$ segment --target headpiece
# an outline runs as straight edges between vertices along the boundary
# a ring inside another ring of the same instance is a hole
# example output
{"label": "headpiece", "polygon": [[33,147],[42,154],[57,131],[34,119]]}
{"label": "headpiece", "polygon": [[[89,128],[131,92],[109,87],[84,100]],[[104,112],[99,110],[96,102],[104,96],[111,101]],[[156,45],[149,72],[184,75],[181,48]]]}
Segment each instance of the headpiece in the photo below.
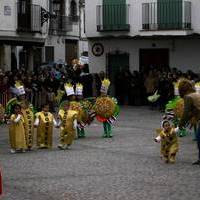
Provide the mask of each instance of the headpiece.
{"label": "headpiece", "polygon": [[109,86],[110,86],[110,82],[109,79],[104,79],[102,82],[101,88],[100,91],[101,92],[105,94],[107,94]]}
{"label": "headpiece", "polygon": [[64,86],[67,96],[74,95],[75,94],[74,91],[73,85],[70,83],[66,83]]}
{"label": "headpiece", "polygon": [[24,87],[20,82],[16,81],[15,85],[16,91],[17,96],[24,95],[25,94],[25,90]]}
{"label": "headpiece", "polygon": [[77,83],[76,86],[76,95],[82,96],[83,92],[83,85],[81,83]]}

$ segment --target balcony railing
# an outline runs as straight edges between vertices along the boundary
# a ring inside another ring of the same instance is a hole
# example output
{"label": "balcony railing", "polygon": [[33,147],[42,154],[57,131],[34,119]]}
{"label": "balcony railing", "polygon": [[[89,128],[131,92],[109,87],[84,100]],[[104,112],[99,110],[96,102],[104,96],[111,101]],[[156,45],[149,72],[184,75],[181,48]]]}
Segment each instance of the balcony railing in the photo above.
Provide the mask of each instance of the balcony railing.
{"label": "balcony railing", "polygon": [[70,18],[71,17],[66,16],[58,15],[54,18],[50,18],[49,30],[49,34],[52,35],[66,35],[68,31],[69,32],[72,31],[72,22]]}
{"label": "balcony railing", "polygon": [[148,3],[143,3],[142,6],[142,29],[145,30],[184,30],[191,29],[191,1],[175,0],[173,1],[154,2]]}
{"label": "balcony railing", "polygon": [[129,5],[123,4],[112,4],[110,5],[98,5],[97,8],[97,31],[128,31],[130,30],[129,17]]}
{"label": "balcony railing", "polygon": [[41,6],[32,4],[29,4],[22,2],[18,3],[17,4],[17,31],[20,32],[30,32],[34,33],[43,31],[42,30],[41,21]]}

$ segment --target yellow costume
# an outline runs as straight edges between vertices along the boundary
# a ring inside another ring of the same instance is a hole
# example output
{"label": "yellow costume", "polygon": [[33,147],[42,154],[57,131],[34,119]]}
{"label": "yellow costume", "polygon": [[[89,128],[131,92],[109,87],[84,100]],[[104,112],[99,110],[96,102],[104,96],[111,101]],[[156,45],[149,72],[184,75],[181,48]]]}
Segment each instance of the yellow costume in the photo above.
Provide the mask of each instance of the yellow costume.
{"label": "yellow costume", "polygon": [[52,141],[53,125],[55,125],[55,120],[53,116],[50,112],[42,112],[44,111],[36,113],[36,117],[35,124],[37,127],[37,146],[40,148],[51,148],[52,146]]}
{"label": "yellow costume", "polygon": [[164,130],[161,131],[159,135],[161,138],[161,154],[165,160],[167,162],[169,162],[174,163],[175,161],[177,151],[178,153],[179,144],[178,146],[178,141],[174,128],[171,128],[169,132],[165,132]]}
{"label": "yellow costume", "polygon": [[34,115],[32,109],[32,107],[30,105],[26,106],[21,102],[20,105],[22,106],[21,111],[23,115],[24,119],[25,131],[26,141],[28,149],[31,149],[33,145],[34,131],[34,125],[33,127],[34,121]]}
{"label": "yellow costume", "polygon": [[9,130],[10,144],[11,148],[15,150],[23,149],[24,151],[27,148],[25,134],[24,123],[24,119],[22,115],[21,116],[19,121],[17,122],[14,121],[17,119],[17,115],[13,114],[12,114],[10,118],[11,124],[9,126]]}
{"label": "yellow costume", "polygon": [[60,143],[58,147],[63,148],[64,148],[64,145],[68,145],[68,146],[72,144],[73,140],[75,139],[76,133],[76,127],[74,127],[74,123],[77,119],[78,112],[71,110],[66,110],[60,109],[59,112],[59,116],[61,121],[60,134]]}

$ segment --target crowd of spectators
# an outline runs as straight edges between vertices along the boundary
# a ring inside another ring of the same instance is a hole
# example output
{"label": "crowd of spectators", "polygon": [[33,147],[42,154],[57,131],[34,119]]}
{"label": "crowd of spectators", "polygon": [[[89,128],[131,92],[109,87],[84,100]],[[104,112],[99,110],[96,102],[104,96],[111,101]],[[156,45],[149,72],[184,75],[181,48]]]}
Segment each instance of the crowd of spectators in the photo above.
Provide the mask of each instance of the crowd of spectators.
{"label": "crowd of spectators", "polygon": [[167,68],[163,70],[157,69],[152,67],[147,73],[139,72],[134,70],[133,73],[126,69],[121,71],[117,74],[115,79],[116,91],[116,96],[121,104],[138,106],[141,105],[145,105],[149,104],[147,97],[153,95],[157,91],[160,97],[154,106],[161,110],[163,110],[165,106],[168,101],[174,98],[174,83],[178,81],[178,79],[182,78],[186,78],[197,83],[200,79],[199,75],[190,70],[184,73],[176,68]]}
{"label": "crowd of spectators", "polygon": [[[14,91],[16,81],[20,82],[24,85],[28,99],[36,108],[40,108],[45,102],[49,102],[53,111],[56,104],[56,96],[58,96],[59,91],[64,91],[64,83],[68,82],[75,83],[79,82],[83,84],[83,93],[84,97],[98,96],[101,85],[101,81],[105,76],[105,72],[101,71],[102,72],[94,74],[89,73],[89,67],[86,63],[84,66],[75,65],[71,66],[58,65],[50,67],[46,66],[40,68],[35,72],[30,72],[24,69],[23,68],[15,71],[10,71],[4,72],[0,69],[0,95],[1,93],[0,101],[2,101],[2,95],[7,95],[7,100],[15,96]],[[195,82],[199,81],[199,76],[190,70],[184,73],[175,68],[171,69],[160,70],[152,68],[146,73],[135,71],[132,74],[128,69],[124,69],[117,73],[112,81],[114,93],[120,105],[131,105],[135,106],[146,105],[148,104],[147,97],[153,94],[157,91],[161,95],[156,105],[156,107],[162,110],[167,102],[174,97],[174,88],[173,83],[177,81],[180,77],[184,77],[194,81]]]}

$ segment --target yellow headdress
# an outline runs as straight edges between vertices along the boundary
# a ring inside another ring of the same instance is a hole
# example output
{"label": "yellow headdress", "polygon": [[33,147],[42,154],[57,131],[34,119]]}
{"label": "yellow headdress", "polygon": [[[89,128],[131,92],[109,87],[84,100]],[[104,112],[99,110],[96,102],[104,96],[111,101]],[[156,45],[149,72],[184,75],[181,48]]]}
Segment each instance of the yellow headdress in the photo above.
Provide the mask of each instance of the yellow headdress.
{"label": "yellow headdress", "polygon": [[81,83],[77,83],[76,86],[76,95],[80,95],[81,96],[83,92],[83,85]]}
{"label": "yellow headdress", "polygon": [[100,91],[101,92],[105,94],[107,94],[109,86],[110,86],[110,82],[109,79],[104,79],[102,82],[101,88]]}
{"label": "yellow headdress", "polygon": [[66,83],[64,86],[67,96],[74,95],[75,94],[74,91],[73,85],[70,83]]}
{"label": "yellow headdress", "polygon": [[25,94],[25,90],[23,85],[18,81],[17,80],[15,84],[16,92],[16,93],[18,96],[23,95]]}

